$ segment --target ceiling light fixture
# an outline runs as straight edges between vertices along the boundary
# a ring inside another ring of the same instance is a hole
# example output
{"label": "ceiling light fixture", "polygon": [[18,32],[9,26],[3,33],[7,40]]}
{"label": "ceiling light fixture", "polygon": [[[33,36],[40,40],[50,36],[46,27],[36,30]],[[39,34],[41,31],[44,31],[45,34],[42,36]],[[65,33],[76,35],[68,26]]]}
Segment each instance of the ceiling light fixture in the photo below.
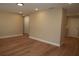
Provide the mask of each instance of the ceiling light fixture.
{"label": "ceiling light fixture", "polygon": [[73,3],[69,3],[67,4],[71,4]]}
{"label": "ceiling light fixture", "polygon": [[17,3],[18,6],[23,6],[25,4],[21,3]]}
{"label": "ceiling light fixture", "polygon": [[40,9],[36,8],[35,7],[35,11],[38,11]]}

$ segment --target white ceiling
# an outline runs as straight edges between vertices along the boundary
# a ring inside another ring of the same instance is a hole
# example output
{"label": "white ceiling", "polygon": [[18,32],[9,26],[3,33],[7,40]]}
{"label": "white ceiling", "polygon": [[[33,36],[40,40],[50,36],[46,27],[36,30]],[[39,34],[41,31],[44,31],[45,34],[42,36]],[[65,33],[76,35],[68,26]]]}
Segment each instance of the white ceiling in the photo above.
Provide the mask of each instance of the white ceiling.
{"label": "white ceiling", "polygon": [[73,4],[75,3],[71,4],[63,3],[64,4],[60,3],[24,3],[24,6],[21,7],[16,5],[16,3],[0,3],[0,11],[4,11],[8,12],[17,13],[20,11],[22,11],[24,15],[27,15],[33,12],[34,12],[35,7],[36,8],[39,8],[39,12],[40,10],[44,10],[50,8],[58,7],[62,7],[66,9],[68,13],[78,13],[79,11],[79,4],[78,3],[76,4],[77,3]]}

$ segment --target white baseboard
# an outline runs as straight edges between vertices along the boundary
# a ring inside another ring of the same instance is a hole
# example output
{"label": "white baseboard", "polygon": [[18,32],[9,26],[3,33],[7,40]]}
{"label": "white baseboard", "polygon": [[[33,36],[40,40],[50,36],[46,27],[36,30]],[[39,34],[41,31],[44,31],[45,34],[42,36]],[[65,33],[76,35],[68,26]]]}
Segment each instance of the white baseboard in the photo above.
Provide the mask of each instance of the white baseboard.
{"label": "white baseboard", "polygon": [[31,36],[29,36],[29,38],[40,41],[46,43],[53,45],[60,47],[60,44],[55,43],[51,42],[38,38]]}
{"label": "white baseboard", "polygon": [[12,35],[4,36],[0,36],[0,39],[7,38],[13,37],[22,36],[24,34],[14,34],[16,35]]}

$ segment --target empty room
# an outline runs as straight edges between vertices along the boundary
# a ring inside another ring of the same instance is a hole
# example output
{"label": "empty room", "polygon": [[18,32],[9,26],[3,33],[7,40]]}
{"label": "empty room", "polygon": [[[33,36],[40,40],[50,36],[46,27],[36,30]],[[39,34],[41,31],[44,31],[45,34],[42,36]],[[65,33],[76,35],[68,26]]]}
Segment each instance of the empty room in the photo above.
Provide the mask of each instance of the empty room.
{"label": "empty room", "polygon": [[79,48],[79,3],[0,3],[0,56],[79,56],[79,50],[78,52]]}

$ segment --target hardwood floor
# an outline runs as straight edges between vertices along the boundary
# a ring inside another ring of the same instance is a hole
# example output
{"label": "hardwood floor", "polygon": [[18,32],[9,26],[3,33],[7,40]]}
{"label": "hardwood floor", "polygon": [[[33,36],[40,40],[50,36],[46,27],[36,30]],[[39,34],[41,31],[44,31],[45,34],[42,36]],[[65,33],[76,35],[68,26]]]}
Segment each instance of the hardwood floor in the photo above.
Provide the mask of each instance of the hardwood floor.
{"label": "hardwood floor", "polygon": [[31,39],[30,39],[26,36],[19,36],[21,37],[8,38],[4,39],[0,39],[0,55],[3,56],[78,56],[79,54],[79,39],[75,38],[70,38],[68,37],[63,40],[65,41],[64,46],[63,44],[60,48],[52,45],[41,42]]}

